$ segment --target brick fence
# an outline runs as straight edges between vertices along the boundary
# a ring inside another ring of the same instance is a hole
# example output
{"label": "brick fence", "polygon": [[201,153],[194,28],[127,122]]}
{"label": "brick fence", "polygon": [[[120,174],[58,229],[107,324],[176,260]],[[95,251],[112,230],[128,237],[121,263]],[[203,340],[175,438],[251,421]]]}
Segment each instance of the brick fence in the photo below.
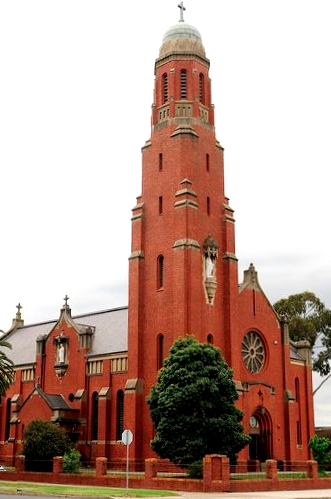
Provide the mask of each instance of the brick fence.
{"label": "brick fence", "polygon": [[[160,489],[182,491],[207,492],[237,492],[291,490],[316,489],[331,488],[331,478],[318,478],[318,470],[316,461],[309,461],[302,463],[307,471],[307,478],[301,478],[282,479],[278,477],[277,461],[273,460],[266,461],[266,478],[231,480],[229,459],[225,456],[219,455],[207,455],[203,461],[203,479],[164,477],[157,476],[158,459],[146,459],[145,464],[145,473],[140,475],[130,475],[128,487],[136,489]],[[31,472],[24,471],[25,460],[23,456],[16,456],[16,471],[6,471],[6,479],[13,480],[49,483],[114,487],[126,488],[126,475],[118,476],[107,475],[107,459],[102,457],[96,459],[95,473],[87,475],[81,474],[69,474],[63,473],[63,457],[57,457],[53,458],[53,473]]]}

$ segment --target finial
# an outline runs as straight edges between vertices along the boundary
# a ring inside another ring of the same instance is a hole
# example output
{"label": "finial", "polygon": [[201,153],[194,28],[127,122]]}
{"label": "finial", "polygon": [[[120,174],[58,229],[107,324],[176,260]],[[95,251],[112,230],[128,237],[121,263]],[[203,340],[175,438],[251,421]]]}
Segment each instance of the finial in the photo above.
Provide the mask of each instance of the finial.
{"label": "finial", "polygon": [[184,22],[184,12],[186,9],[183,4],[183,1],[181,1],[178,5],[178,6],[180,9],[180,18],[179,22]]}
{"label": "finial", "polygon": [[19,302],[17,306],[16,305],[17,310],[16,317],[17,320],[21,320],[21,309],[23,308],[20,304]]}
{"label": "finial", "polygon": [[64,298],[64,302],[65,302],[64,306],[67,307],[68,306],[68,302],[69,298],[67,294],[66,294]]}

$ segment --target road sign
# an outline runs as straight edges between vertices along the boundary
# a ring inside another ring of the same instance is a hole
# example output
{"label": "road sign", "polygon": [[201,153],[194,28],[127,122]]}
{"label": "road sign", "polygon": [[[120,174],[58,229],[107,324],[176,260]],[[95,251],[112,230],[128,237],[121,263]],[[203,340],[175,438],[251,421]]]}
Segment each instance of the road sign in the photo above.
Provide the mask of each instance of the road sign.
{"label": "road sign", "polygon": [[128,429],[127,429],[123,431],[122,436],[122,440],[123,444],[128,445],[130,445],[132,443],[133,439],[133,433]]}

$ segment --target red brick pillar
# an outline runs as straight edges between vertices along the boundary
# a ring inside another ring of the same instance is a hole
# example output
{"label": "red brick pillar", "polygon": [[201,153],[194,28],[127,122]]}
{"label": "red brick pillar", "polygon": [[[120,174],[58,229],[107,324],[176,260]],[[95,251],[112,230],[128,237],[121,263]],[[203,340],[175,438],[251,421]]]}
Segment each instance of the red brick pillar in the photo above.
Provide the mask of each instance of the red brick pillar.
{"label": "red brick pillar", "polygon": [[228,456],[212,454],[214,455],[207,455],[203,460],[203,487],[205,492],[220,491],[230,491],[230,469],[229,460]]}
{"label": "red brick pillar", "polygon": [[203,458],[203,491],[206,492],[210,492],[212,489],[212,456],[208,455]]}
{"label": "red brick pillar", "polygon": [[98,477],[103,476],[107,474],[107,458],[103,457],[100,457],[96,458],[96,476]]}
{"label": "red brick pillar", "polygon": [[315,479],[318,477],[318,467],[317,462],[313,460],[309,460],[308,462],[307,460],[307,470],[308,478]]}
{"label": "red brick pillar", "polygon": [[157,459],[153,458],[151,458],[145,460],[145,480],[149,483],[151,482],[153,478],[157,476]]}
{"label": "red brick pillar", "polygon": [[222,455],[220,456],[221,460],[221,474],[222,488],[223,492],[230,492],[230,464],[229,459],[226,455]]}
{"label": "red brick pillar", "polygon": [[19,455],[15,457],[15,467],[17,472],[25,471],[25,456],[21,455]]}
{"label": "red brick pillar", "polygon": [[277,469],[277,461],[275,460],[270,459],[266,461],[266,475],[267,479],[272,479],[274,480],[278,478]]}
{"label": "red brick pillar", "polygon": [[56,474],[63,473],[63,457],[59,456],[55,456],[57,457],[53,457],[53,474]]}

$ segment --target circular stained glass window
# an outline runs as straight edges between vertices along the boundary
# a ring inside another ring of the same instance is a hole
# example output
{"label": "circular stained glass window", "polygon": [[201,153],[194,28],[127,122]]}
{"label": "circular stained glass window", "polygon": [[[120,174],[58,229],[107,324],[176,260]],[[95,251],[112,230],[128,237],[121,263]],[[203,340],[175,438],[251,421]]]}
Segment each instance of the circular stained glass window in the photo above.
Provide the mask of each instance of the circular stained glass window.
{"label": "circular stained glass window", "polygon": [[250,372],[254,373],[258,373],[262,368],[264,364],[265,360],[265,351],[263,343],[261,338],[256,332],[252,331],[246,334],[243,339],[242,346],[242,357],[245,365]]}

